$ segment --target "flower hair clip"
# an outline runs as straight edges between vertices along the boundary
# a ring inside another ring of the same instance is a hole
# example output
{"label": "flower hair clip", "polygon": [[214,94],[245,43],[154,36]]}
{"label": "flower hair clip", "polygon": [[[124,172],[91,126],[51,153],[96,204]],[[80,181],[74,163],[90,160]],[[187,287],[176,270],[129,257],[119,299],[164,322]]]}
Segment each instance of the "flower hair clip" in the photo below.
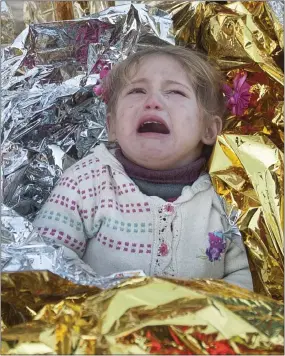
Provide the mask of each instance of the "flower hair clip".
{"label": "flower hair clip", "polygon": [[233,115],[242,116],[244,113],[245,109],[247,109],[249,104],[251,95],[249,91],[251,87],[246,81],[247,73],[245,72],[244,74],[238,73],[235,77],[233,81],[233,88],[226,84],[223,84],[222,88],[227,100],[227,106],[231,111]]}
{"label": "flower hair clip", "polygon": [[110,67],[106,64],[102,66],[102,68],[99,73],[99,78],[100,78],[95,86],[94,85],[93,91],[96,96],[101,97],[104,103],[107,104],[108,102],[108,97],[107,93],[104,89],[102,82],[105,77],[107,77],[110,71]]}

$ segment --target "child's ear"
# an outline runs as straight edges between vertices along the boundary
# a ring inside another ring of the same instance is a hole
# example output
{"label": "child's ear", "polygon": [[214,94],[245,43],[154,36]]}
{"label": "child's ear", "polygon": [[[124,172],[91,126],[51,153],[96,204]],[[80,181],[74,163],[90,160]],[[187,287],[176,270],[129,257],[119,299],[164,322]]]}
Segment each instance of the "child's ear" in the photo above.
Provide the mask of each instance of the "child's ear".
{"label": "child's ear", "polygon": [[222,129],[222,120],[219,116],[215,116],[210,118],[205,119],[206,123],[205,126],[205,130],[202,138],[202,142],[207,145],[213,145],[216,141],[217,136],[221,133]]}
{"label": "child's ear", "polygon": [[115,127],[115,121],[113,117],[112,119],[111,113],[108,113],[106,118],[107,124],[108,139],[111,143],[112,142],[116,140]]}

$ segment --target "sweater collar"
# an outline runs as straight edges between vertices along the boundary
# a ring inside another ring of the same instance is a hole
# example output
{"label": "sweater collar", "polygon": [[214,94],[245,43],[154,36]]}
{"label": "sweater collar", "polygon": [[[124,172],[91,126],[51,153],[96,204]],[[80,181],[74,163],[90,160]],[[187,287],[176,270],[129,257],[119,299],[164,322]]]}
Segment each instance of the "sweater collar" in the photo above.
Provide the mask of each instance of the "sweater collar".
{"label": "sweater collar", "polygon": [[198,178],[205,167],[206,159],[204,156],[202,156],[193,162],[192,162],[186,166],[180,168],[168,170],[153,170],[142,167],[132,162],[124,156],[120,148],[115,151],[115,156],[122,165],[125,171],[130,178],[134,178],[151,182],[156,183],[189,184],[193,184]]}

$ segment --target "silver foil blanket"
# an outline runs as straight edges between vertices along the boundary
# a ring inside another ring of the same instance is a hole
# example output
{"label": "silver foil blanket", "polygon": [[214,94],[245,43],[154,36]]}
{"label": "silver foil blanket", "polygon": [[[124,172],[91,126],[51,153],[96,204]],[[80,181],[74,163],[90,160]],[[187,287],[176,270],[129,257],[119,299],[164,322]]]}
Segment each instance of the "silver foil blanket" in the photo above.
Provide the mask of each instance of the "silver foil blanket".
{"label": "silver foil blanket", "polygon": [[111,288],[126,279],[132,277],[145,276],[144,272],[139,270],[131,271],[124,271],[107,276],[99,276],[85,263],[75,253],[64,246],[54,246],[51,240],[46,239],[33,230],[32,224],[9,208],[2,206],[1,213],[2,217],[1,232],[2,241],[1,248],[1,268],[2,272],[28,271],[35,270],[48,270],[77,284],[95,286],[101,289]]}
{"label": "silver foil blanket", "polygon": [[12,42],[15,37],[15,21],[13,17],[13,15],[10,8],[4,0],[3,0],[0,3],[1,12],[0,10],[1,29],[1,47],[8,44]]}
{"label": "silver foil blanket", "polygon": [[275,15],[283,26],[284,24],[284,1],[278,0],[267,0],[268,4],[272,10]]}
{"label": "silver foil blanket", "polygon": [[105,125],[105,104],[94,94],[93,89],[98,82],[100,71],[105,64],[111,66],[144,46],[174,44],[174,38],[172,34],[172,22],[168,14],[156,8],[149,8],[145,5],[122,5],[115,7],[111,7],[97,14],[72,21],[57,22],[30,25],[15,40],[12,45],[2,50],[2,110],[1,123],[2,167],[1,182],[3,198],[1,218],[2,254],[1,259],[2,271],[48,270],[79,284],[94,285],[103,289],[112,287],[124,279],[134,276],[144,276],[143,271],[128,271],[105,277],[99,276],[74,253],[63,246],[57,246],[33,230],[32,222],[64,170],[78,160],[89,153],[94,146],[107,140]]}

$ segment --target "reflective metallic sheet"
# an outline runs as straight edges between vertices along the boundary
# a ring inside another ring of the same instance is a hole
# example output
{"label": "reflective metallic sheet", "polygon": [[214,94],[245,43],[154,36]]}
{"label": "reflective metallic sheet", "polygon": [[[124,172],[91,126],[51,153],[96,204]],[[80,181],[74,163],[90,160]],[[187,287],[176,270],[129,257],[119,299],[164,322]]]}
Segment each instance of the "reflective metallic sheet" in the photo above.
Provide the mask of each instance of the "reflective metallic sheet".
{"label": "reflective metallic sheet", "polygon": [[[5,290],[2,299],[4,303],[4,323],[9,326],[2,332],[2,354],[26,354],[46,352],[56,354],[210,354],[282,354],[284,346],[283,304],[279,302],[217,280],[196,280],[188,281],[166,280],[146,277],[129,279],[115,288],[100,292],[97,288],[74,285],[49,272],[2,273],[2,284]],[[12,325],[16,318],[25,322]]]}
{"label": "reflective metallic sheet", "polygon": [[9,44],[14,40],[15,36],[15,20],[13,16],[12,12],[7,1],[2,0],[0,5],[1,9],[0,19],[1,21],[1,47]]}

